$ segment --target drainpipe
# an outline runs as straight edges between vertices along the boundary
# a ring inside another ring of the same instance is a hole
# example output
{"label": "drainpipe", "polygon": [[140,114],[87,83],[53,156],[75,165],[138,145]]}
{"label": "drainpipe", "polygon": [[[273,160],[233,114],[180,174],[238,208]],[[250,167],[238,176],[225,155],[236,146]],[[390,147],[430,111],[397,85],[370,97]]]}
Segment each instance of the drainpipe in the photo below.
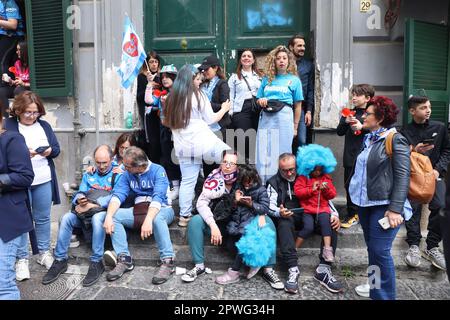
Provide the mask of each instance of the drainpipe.
{"label": "drainpipe", "polygon": [[99,128],[99,96],[98,92],[99,86],[99,75],[98,52],[98,47],[99,43],[98,41],[97,18],[97,0],[94,0],[93,3],[94,8],[93,12],[94,16],[94,67],[94,88],[95,92],[94,97],[95,117],[96,139],[96,146],[100,145]]}
{"label": "drainpipe", "polygon": [[[68,101],[73,105],[74,115],[73,119],[74,135],[73,134],[75,157],[75,179],[76,189],[78,189],[78,185],[81,183],[82,177],[82,170],[81,147],[81,137],[84,136],[82,125],[80,121],[79,91],[79,68],[80,64],[79,57],[80,51],[79,42],[80,38],[78,29],[74,27],[73,32],[73,51],[72,53],[73,57],[74,80],[74,95]],[[73,0],[73,5],[78,6],[80,2],[77,0]]]}

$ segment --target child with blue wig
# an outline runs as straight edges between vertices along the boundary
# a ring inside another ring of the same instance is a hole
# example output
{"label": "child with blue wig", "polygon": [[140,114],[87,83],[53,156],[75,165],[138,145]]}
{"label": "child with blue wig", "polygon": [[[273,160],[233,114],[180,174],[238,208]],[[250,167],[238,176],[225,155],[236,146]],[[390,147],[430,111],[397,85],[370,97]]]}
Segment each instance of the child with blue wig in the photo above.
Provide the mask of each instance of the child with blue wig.
{"label": "child with blue wig", "polygon": [[299,200],[300,206],[304,208],[303,220],[304,226],[298,233],[296,241],[296,247],[298,248],[302,245],[303,241],[307,238],[314,232],[315,228],[320,227],[321,234],[324,242],[323,255],[324,260],[328,262],[334,262],[334,255],[331,243],[332,230],[330,220],[331,210],[329,204],[329,200],[333,199],[336,195],[336,190],[333,184],[332,178],[329,174],[333,172],[337,163],[331,149],[315,144],[310,145],[299,148],[297,155],[297,169],[298,177],[295,183],[294,190],[295,194]]}

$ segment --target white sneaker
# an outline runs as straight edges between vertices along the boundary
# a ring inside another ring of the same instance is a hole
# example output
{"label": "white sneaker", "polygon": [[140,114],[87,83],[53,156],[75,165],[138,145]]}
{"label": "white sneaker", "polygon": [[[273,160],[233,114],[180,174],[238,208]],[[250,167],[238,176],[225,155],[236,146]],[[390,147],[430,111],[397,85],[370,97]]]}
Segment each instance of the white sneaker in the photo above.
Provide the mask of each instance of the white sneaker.
{"label": "white sneaker", "polygon": [[117,264],[117,256],[115,252],[115,251],[106,250],[104,253],[103,258],[104,264],[107,266],[112,267],[114,268]]}
{"label": "white sneaker", "polygon": [[370,286],[367,282],[366,284],[360,285],[355,288],[356,293],[360,296],[362,297],[369,298],[370,296]]}
{"label": "white sneaker", "polygon": [[29,262],[29,260],[27,259],[19,259],[16,263],[15,270],[16,268],[16,280],[18,281],[22,281],[28,279],[30,279]]}
{"label": "white sneaker", "polygon": [[179,198],[179,185],[174,185],[172,189],[170,189],[168,193],[168,197],[173,201]]}
{"label": "white sneaker", "polygon": [[38,260],[37,261],[38,264],[45,266],[48,271],[52,265],[54,261],[54,259],[50,251],[46,251],[45,253],[41,254]]}
{"label": "white sneaker", "polygon": [[80,243],[77,237],[78,236],[74,234],[71,236],[70,243],[69,247],[72,248],[76,248],[80,246]]}

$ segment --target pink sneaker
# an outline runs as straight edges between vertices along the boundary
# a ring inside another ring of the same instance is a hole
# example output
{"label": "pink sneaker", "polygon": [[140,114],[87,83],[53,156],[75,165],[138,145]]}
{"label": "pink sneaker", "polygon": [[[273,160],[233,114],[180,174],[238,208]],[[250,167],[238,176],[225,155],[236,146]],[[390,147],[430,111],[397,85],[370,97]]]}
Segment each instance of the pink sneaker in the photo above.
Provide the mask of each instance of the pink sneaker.
{"label": "pink sneaker", "polygon": [[333,252],[333,248],[332,247],[328,247],[324,246],[322,256],[326,262],[334,262],[335,260]]}
{"label": "pink sneaker", "polygon": [[256,275],[260,269],[260,267],[256,267],[258,268],[250,268],[248,273],[246,277],[248,279],[250,279]]}
{"label": "pink sneaker", "polygon": [[230,268],[229,268],[227,272],[224,274],[216,278],[216,283],[223,285],[235,283],[239,281],[240,274],[239,271],[235,271]]}

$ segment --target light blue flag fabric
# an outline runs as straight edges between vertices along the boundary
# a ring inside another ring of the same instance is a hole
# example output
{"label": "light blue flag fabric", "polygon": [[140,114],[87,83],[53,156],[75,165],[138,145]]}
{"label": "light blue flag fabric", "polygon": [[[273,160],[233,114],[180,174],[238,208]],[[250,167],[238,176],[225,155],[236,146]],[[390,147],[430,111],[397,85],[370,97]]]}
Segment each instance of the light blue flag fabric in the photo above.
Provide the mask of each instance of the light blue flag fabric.
{"label": "light blue flag fabric", "polygon": [[128,89],[133,83],[138,74],[140,69],[145,61],[147,56],[145,52],[144,48],[133,26],[129,17],[127,16],[125,20],[124,29],[124,35],[122,45],[122,58],[120,67],[117,70],[121,78],[121,84],[123,88]]}

